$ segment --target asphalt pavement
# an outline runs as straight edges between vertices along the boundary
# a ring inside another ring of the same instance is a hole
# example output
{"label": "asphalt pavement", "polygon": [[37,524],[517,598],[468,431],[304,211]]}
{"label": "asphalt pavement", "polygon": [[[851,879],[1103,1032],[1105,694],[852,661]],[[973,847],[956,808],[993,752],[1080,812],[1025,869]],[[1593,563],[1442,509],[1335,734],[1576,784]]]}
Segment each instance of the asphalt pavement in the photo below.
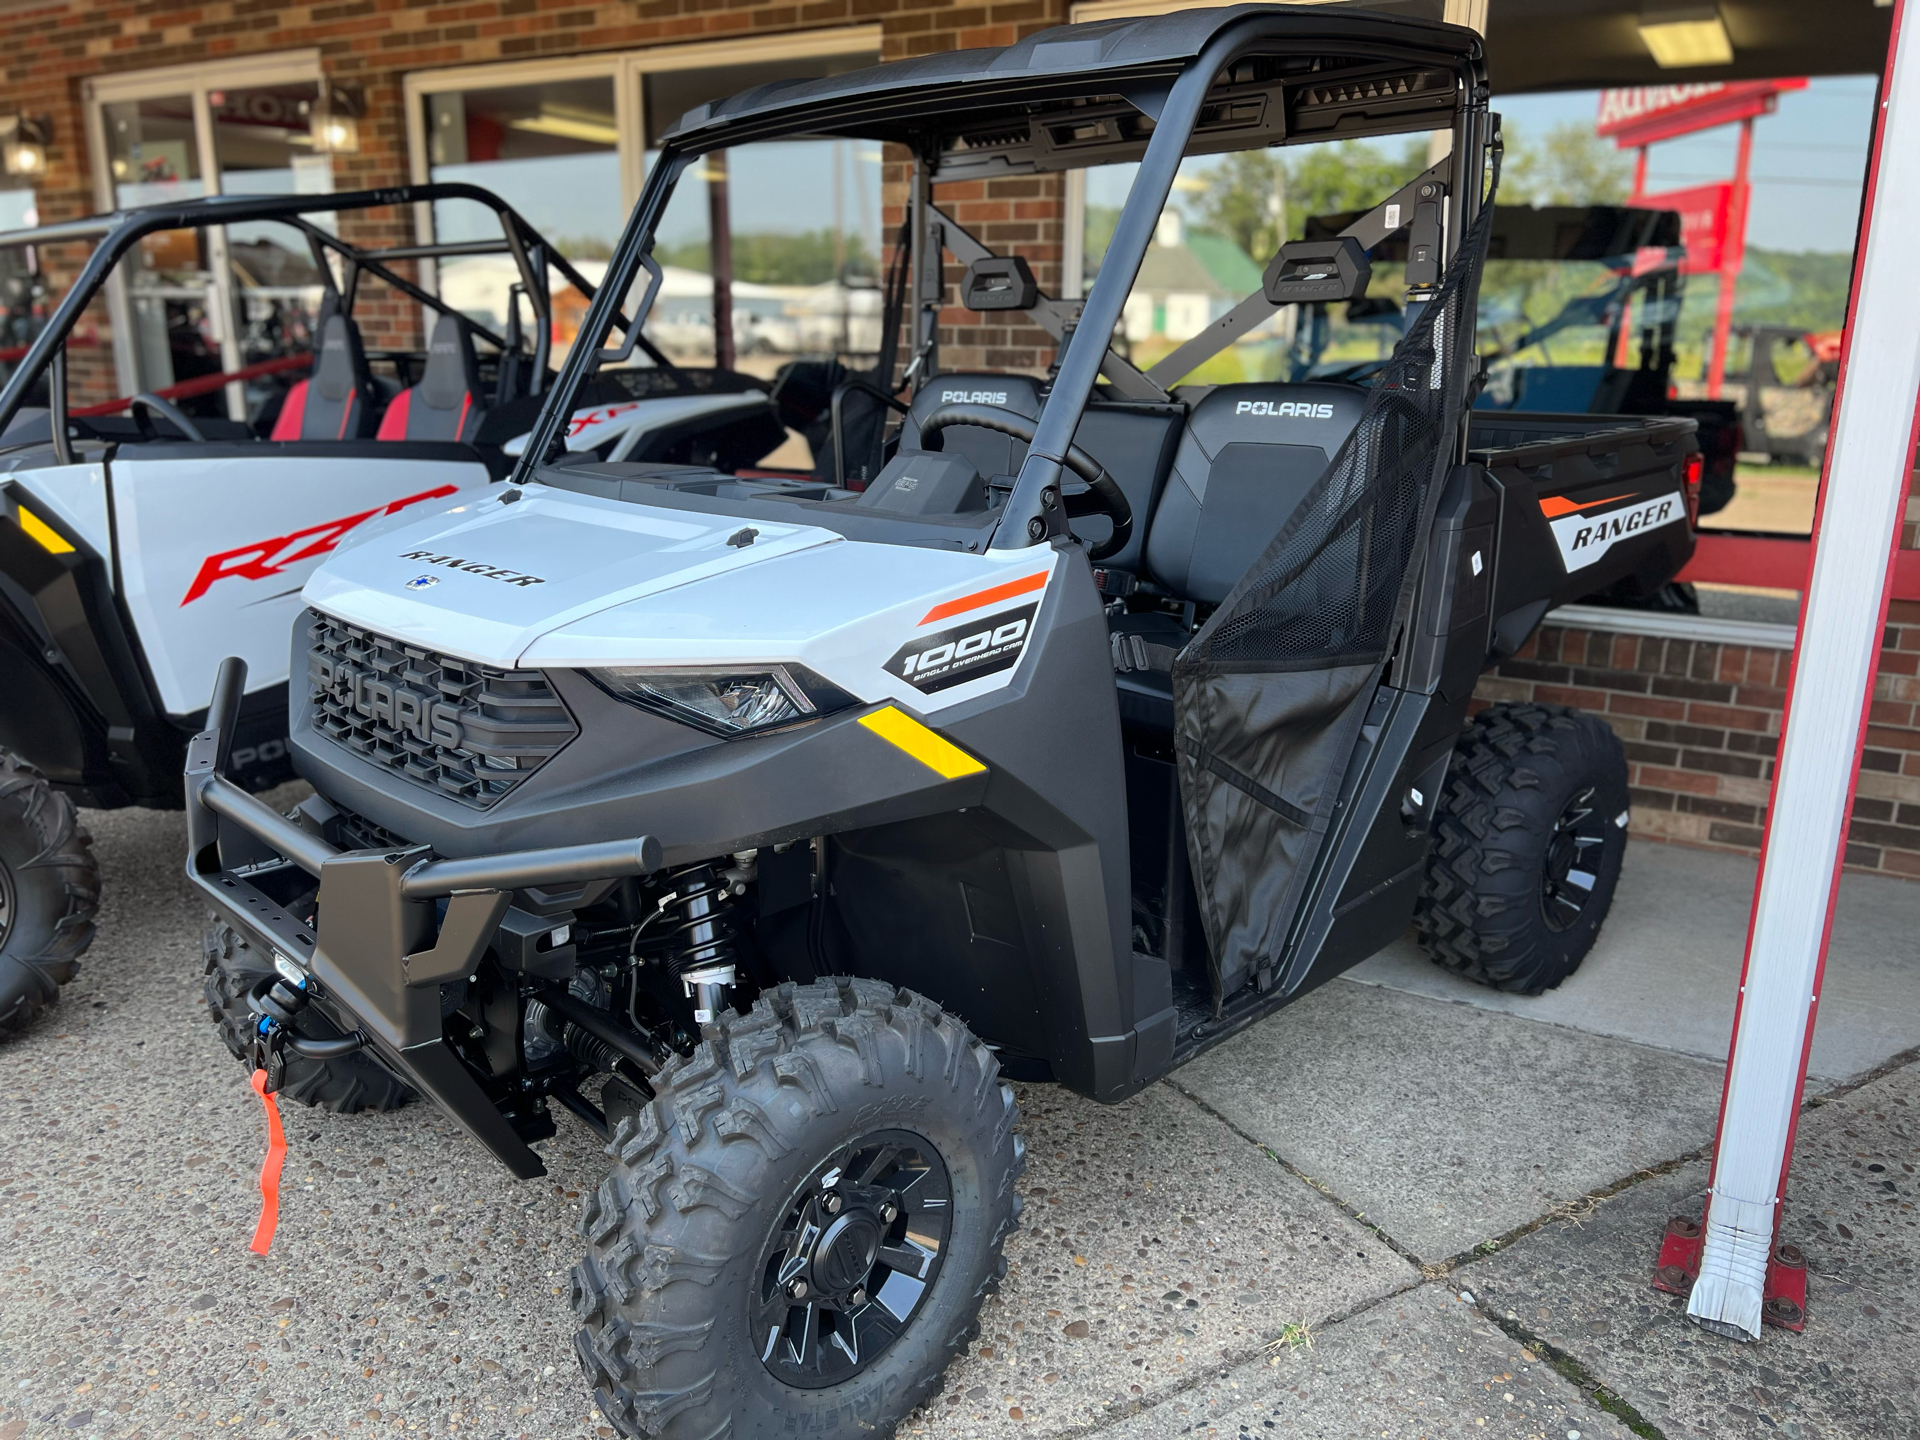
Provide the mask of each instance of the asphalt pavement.
{"label": "asphalt pavement", "polygon": [[[1125,1104],[1103,1108],[1051,1087],[1021,1086],[1029,1206],[979,1341],[902,1433],[931,1437],[1500,1437],[1753,1436],[1863,1440],[1920,1435],[1920,1223],[1913,1212],[1920,1077],[1903,1045],[1920,1044],[1918,885],[1850,886],[1828,994],[1859,993],[1856,1005],[1823,1004],[1830,1071],[1803,1121],[1786,1228],[1811,1259],[1809,1326],[1744,1347],[1701,1332],[1647,1282],[1667,1214],[1698,1213],[1722,1070],[1700,1024],[1647,1020],[1630,998],[1645,980],[1645,924],[1612,925],[1574,987],[1542,1005],[1467,997],[1436,984],[1400,950],[1313,995]],[[107,882],[99,939],[58,1007],[0,1052],[0,1440],[45,1436],[609,1436],[574,1362],[565,1288],[580,1201],[606,1164],[595,1137],[562,1113],[542,1181],[516,1182],[430,1108],[346,1118],[289,1106],[281,1223],[269,1258],[249,1253],[264,1135],[260,1106],[209,1024],[200,997],[200,912],[182,881],[179,815],[90,812]],[[1641,916],[1682,882],[1711,916],[1751,870],[1643,843],[1615,904]],[[1736,982],[1714,931],[1670,930],[1669,968],[1706,997]]]}

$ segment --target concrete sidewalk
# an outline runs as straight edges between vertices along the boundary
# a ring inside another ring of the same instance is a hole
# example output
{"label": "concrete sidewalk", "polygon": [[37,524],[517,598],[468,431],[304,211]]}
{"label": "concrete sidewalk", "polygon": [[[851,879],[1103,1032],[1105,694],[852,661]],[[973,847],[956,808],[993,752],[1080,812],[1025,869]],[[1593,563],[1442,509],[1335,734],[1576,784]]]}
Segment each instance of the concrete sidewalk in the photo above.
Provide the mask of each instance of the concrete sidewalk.
{"label": "concrete sidewalk", "polygon": [[[1640,844],[1601,946],[1574,982],[1538,1002],[1491,995],[1389,952],[1121,1106],[1098,1107],[1051,1087],[1022,1087],[1029,1204],[979,1341],[903,1431],[930,1437],[1368,1435],[1909,1437],[1919,1432],[1920,1286],[1913,1195],[1920,1074],[1904,1068],[1811,1110],[1804,1121],[1787,1229],[1813,1262],[1808,1332],[1741,1347],[1700,1333],[1646,1283],[1666,1213],[1697,1209],[1726,1036],[1691,1011],[1731,1001],[1750,874],[1739,861]],[[263,1140],[258,1107],[199,1004],[198,914],[179,877],[179,816],[92,814],[109,890],[99,941],[57,1010],[0,1051],[11,1094],[0,1127],[0,1440],[34,1436],[375,1435],[606,1436],[574,1362],[565,1290],[579,1200],[605,1167],[594,1138],[563,1114],[544,1181],[517,1184],[430,1109],[351,1119],[290,1108],[282,1224],[270,1259],[247,1252]],[[1816,1054],[1875,1064],[1918,1041],[1920,887],[1848,884]]]}

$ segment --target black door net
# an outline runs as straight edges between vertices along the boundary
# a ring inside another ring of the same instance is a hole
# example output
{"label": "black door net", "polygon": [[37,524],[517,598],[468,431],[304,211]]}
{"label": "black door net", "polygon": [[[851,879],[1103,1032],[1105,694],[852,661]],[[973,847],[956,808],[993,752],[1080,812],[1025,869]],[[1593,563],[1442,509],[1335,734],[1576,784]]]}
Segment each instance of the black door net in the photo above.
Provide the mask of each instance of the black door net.
{"label": "black door net", "polygon": [[1429,529],[1442,478],[1453,460],[1472,367],[1473,318],[1493,208],[1491,192],[1433,296],[1408,329],[1377,379],[1357,426],[1281,530],[1172,664],[1176,741],[1190,860],[1210,954],[1216,1008],[1256,974],[1265,983],[1278,969],[1312,864],[1331,825],[1333,806],[1362,721],[1412,604],[1414,544]]}

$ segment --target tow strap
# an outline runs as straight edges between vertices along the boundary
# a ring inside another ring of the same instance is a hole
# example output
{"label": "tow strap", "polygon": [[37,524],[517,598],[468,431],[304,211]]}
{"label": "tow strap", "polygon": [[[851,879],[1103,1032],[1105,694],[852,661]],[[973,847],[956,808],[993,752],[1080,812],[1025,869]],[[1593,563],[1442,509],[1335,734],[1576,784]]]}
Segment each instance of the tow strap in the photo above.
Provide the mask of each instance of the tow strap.
{"label": "tow strap", "polygon": [[260,1098],[265,1109],[268,1128],[268,1149],[259,1177],[262,1207],[250,1247],[252,1251],[263,1256],[268,1253],[277,1225],[280,1181],[286,1149],[283,1126],[275,1097],[267,1088],[268,1076],[266,1069],[256,1069],[251,1076],[251,1087]]}

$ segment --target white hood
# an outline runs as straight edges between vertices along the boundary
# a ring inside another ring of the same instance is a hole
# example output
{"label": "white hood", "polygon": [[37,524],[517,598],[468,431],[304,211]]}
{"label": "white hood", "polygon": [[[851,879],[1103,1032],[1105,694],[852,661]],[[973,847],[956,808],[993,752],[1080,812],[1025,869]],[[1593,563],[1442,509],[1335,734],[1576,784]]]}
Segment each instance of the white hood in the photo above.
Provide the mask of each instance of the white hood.
{"label": "white hood", "polygon": [[388,635],[401,635],[429,649],[503,667],[514,667],[535,638],[571,621],[659,592],[814,547],[845,543],[837,533],[820,528],[657,509],[535,486],[509,504],[497,495],[388,531],[332,558],[308,582],[302,594],[309,604],[343,620]]}

